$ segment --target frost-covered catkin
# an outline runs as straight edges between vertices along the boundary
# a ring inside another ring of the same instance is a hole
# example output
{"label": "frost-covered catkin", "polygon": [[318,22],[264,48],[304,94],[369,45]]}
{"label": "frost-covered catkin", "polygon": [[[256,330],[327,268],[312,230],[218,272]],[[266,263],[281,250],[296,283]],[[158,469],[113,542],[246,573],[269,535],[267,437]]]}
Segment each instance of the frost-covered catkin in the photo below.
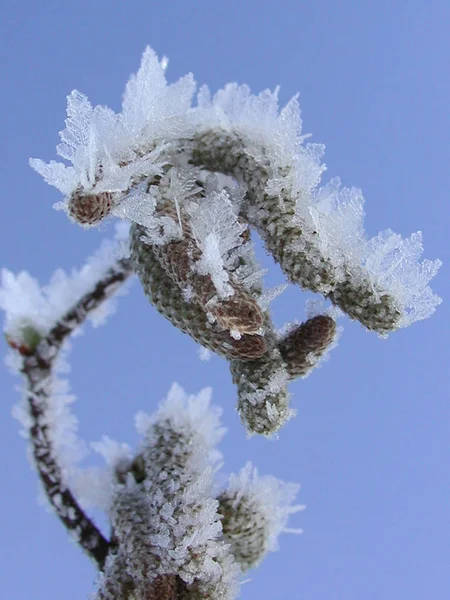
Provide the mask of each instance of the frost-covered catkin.
{"label": "frost-covered catkin", "polygon": [[153,245],[155,255],[170,277],[184,290],[189,289],[190,300],[197,303],[215,318],[220,326],[227,330],[234,330],[240,333],[253,334],[257,333],[261,328],[263,317],[257,303],[242,287],[232,280],[228,280],[228,293],[226,298],[218,297],[218,292],[210,275],[203,275],[194,268],[203,255],[193,236],[190,225],[181,208],[178,212],[172,201],[166,201],[158,205],[157,210],[158,214],[171,217],[175,222],[179,219],[182,231],[182,239],[163,244]]}
{"label": "frost-covered catkin", "polygon": [[235,599],[239,570],[226,544],[221,538],[222,528],[217,510],[218,501],[212,497],[214,446],[224,433],[218,426],[218,413],[209,409],[209,396],[204,394],[196,398],[184,399],[180,386],[173,386],[167,401],[160,409],[147,431],[141,453],[145,465],[146,479],[140,484],[145,490],[150,508],[148,541],[152,544],[152,552],[158,563],[155,575],[175,574],[184,581],[188,590],[192,587],[203,594],[205,598],[229,600]]}
{"label": "frost-covered catkin", "polygon": [[258,565],[269,551],[276,550],[278,536],[286,526],[289,515],[303,509],[301,505],[293,506],[292,501],[296,494],[299,486],[282,482],[273,477],[267,476],[260,477],[249,462],[239,474],[231,476],[228,488],[219,495],[219,511],[222,516],[223,536],[230,543],[234,557],[244,572]]}
{"label": "frost-covered catkin", "polygon": [[[356,277],[354,268],[347,264],[336,266],[332,257],[323,252],[320,245],[320,232],[304,223],[297,204],[304,202],[300,192],[292,189],[295,165],[281,166],[269,158],[272,153],[270,140],[265,148],[260,142],[231,131],[211,129],[197,136],[194,142],[193,163],[208,169],[232,175],[247,185],[250,205],[247,215],[248,221],[255,227],[265,243],[267,249],[278,263],[291,282],[300,284],[303,288],[320,293],[329,298],[351,317],[358,320],[369,329],[384,333],[398,328],[402,313],[394,298],[387,292],[377,287],[360,268]],[[267,190],[271,188],[280,188],[276,195]]]}
{"label": "frost-covered catkin", "polygon": [[131,255],[135,270],[139,277],[145,293],[157,310],[173,323],[177,327],[205,347],[226,358],[252,359],[261,356],[266,348],[263,336],[244,334],[238,339],[232,337],[228,331],[220,330],[215,323],[210,323],[207,317],[206,312],[198,303],[186,301],[181,289],[169,276],[156,257],[152,246],[140,240],[145,237],[146,231],[144,227],[135,225],[131,227],[130,233]]}
{"label": "frost-covered catkin", "polygon": [[242,422],[250,434],[256,433],[272,437],[295,413],[290,407],[290,394],[287,388],[289,377],[280,352],[276,347],[276,336],[269,316],[266,312],[264,324],[265,332],[264,337],[268,349],[262,356],[253,360],[242,360],[236,359],[230,360],[230,365],[233,381],[237,386],[238,392],[238,399],[237,408]]}

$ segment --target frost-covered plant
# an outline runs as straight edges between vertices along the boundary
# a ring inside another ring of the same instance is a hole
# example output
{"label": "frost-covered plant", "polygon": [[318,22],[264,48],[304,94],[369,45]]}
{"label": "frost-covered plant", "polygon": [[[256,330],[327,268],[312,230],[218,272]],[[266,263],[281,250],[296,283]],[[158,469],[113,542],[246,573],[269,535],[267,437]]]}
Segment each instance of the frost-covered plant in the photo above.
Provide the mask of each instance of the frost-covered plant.
{"label": "frost-covered plant", "polygon": [[64,200],[56,205],[82,226],[96,225],[111,214],[131,223],[131,261],[152,304],[175,325],[209,349],[228,359],[238,389],[240,417],[250,433],[274,434],[291,415],[287,381],[307,374],[335,339],[336,328],[331,313],[298,329],[286,341],[274,330],[268,310],[270,291],[263,291],[260,270],[254,258],[249,227],[256,230],[290,282],[320,294],[364,326],[383,335],[431,315],[440,301],[427,285],[440,266],[440,260],[418,262],[422,252],[420,232],[406,239],[388,230],[369,240],[363,230],[363,196],[358,189],[342,188],[337,178],[321,185],[325,165],[321,162],[324,146],[305,142],[296,96],[282,110],[278,110],[278,89],[253,96],[246,85],[229,84],[213,96],[202,86],[193,104],[196,85],[191,74],[168,86],[165,76],[166,60],[160,62],[151,48],[145,50],[139,71],[127,83],[120,114],[102,106],[92,107],[86,96],[75,90],[68,97],[67,118],[57,153],[72,165],[32,159],[31,166],[64,194]]}
{"label": "frost-covered plant", "polygon": [[[284,483],[272,477],[260,477],[250,463],[237,475],[232,475],[224,490],[216,485],[214,476],[221,462],[221,454],[216,448],[225,431],[220,425],[220,409],[211,405],[211,388],[205,388],[197,395],[189,395],[175,382],[153,416],[140,412],[135,419],[142,441],[134,456],[129,447],[106,437],[91,446],[106,459],[106,468],[81,467],[80,462],[87,454],[87,446],[77,437],[77,423],[69,408],[74,399],[69,393],[68,382],[57,375],[64,366],[70,336],[76,334],[88,318],[97,326],[112,310],[112,297],[132,273],[131,260],[123,256],[123,244],[128,228],[126,224],[118,228],[116,245],[105,243],[83,268],[69,276],[60,270],[56,272],[49,285],[42,287],[26,273],[15,274],[3,269],[0,290],[0,307],[6,312],[5,333],[11,349],[8,358],[9,367],[24,377],[23,399],[13,413],[21,421],[43,489],[52,508],[75,540],[94,561],[99,570],[96,600],[231,600],[237,597],[243,573],[261,561],[268,552],[276,549],[279,534],[285,530],[289,515],[303,508],[292,504],[299,486]],[[90,508],[103,509],[109,517],[111,533],[107,538],[85,512]]]}
{"label": "frost-covered plant", "polygon": [[[5,332],[11,351],[7,362],[25,378],[24,401],[15,411],[29,437],[34,461],[49,502],[60,519],[100,570],[96,600],[224,600],[237,597],[240,574],[259,564],[269,550],[275,549],[289,515],[302,507],[292,505],[297,486],[259,475],[249,464],[222,490],[215,490],[213,478],[219,456],[215,448],[222,435],[218,410],[210,407],[210,389],[189,397],[176,383],[154,416],[139,415],[137,422],[143,441],[136,453],[106,437],[94,446],[106,459],[107,469],[83,469],[77,464],[87,450],[76,434],[76,422],[69,412],[68,382],[58,379],[68,339],[88,319],[100,324],[111,310],[111,297],[134,271],[151,302],[167,319],[202,345],[227,360],[238,392],[237,409],[248,432],[271,436],[292,416],[287,385],[293,379],[307,376],[337,340],[335,317],[341,310],[381,336],[431,315],[440,301],[427,285],[440,266],[440,261],[419,261],[422,251],[420,232],[405,240],[389,230],[367,240],[363,228],[363,198],[360,190],[343,188],[337,178],[321,185],[323,145],[305,143],[296,96],[279,111],[276,89],[253,96],[246,85],[229,84],[212,97],[205,86],[199,90],[196,103],[192,101],[196,85],[191,74],[168,86],[165,77],[166,60],[160,61],[147,47],[138,73],[129,78],[120,114],[102,106],[92,107],[86,96],[75,90],[68,97],[67,118],[57,153],[72,165],[31,159],[31,166],[65,195],[58,204],[74,222],[88,228],[113,215],[126,222],[118,229],[119,251],[107,245],[82,269],[69,277],[59,270],[47,287],[42,288],[26,273],[2,272],[0,305],[6,313]],[[268,306],[284,287],[265,290],[253,248],[250,229],[255,230],[289,281],[329,299],[331,308],[310,312],[306,322],[275,330]],[[110,519],[111,533],[108,539],[84,512],[89,506],[105,509]]]}

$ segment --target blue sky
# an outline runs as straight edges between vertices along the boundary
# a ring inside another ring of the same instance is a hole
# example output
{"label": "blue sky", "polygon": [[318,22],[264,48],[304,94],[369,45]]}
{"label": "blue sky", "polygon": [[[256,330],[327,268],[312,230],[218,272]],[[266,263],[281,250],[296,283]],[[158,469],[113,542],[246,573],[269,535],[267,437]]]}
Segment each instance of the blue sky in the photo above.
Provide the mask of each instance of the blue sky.
{"label": "blue sky", "polygon": [[[326,144],[327,177],[340,176],[344,184],[362,187],[366,200],[366,226],[370,235],[388,227],[404,235],[422,229],[426,258],[445,260],[432,289],[448,299],[449,50],[450,5],[443,1],[236,1],[216,2],[180,0],[162,3],[136,1],[18,2],[4,0],[0,9],[0,51],[2,59],[1,174],[2,213],[0,243],[0,263],[14,271],[25,269],[45,283],[56,268],[79,266],[112,229],[83,231],[51,208],[60,195],[27,166],[29,156],[54,159],[58,131],[63,128],[66,95],[74,88],[87,93],[93,103],[119,108],[124,84],[137,67],[146,44],[170,58],[168,78],[171,82],[189,71],[214,90],[231,81],[249,84],[254,92],[280,84],[283,103],[299,90],[305,132],[312,132],[312,140]],[[105,328],[89,329],[73,345],[71,378],[82,437],[95,441],[105,433],[120,441],[137,442],[132,420],[138,409],[152,410],[176,380],[191,394],[212,385],[214,401],[222,406],[228,433],[222,445],[226,471],[237,471],[249,458],[265,473],[302,484],[299,499],[308,509],[292,518],[292,526],[304,528],[303,536],[283,535],[278,552],[270,555],[243,588],[242,599],[379,600],[446,598],[450,595],[450,465],[448,372],[449,308],[445,302],[432,318],[382,339],[343,318],[344,333],[329,362],[306,379],[291,386],[298,415],[281,432],[278,440],[247,439],[234,409],[235,392],[226,363],[217,357],[206,363],[199,360],[195,343],[175,329],[148,304],[136,281]],[[2,485],[0,499],[0,573],[3,595],[11,600],[85,599],[92,590],[95,573],[87,558],[69,541],[60,523],[37,504],[37,476],[30,470],[16,422],[9,417],[17,382],[4,369],[0,376],[0,448]],[[304,316],[305,301],[312,296],[292,287],[272,304],[276,325]],[[268,286],[284,281],[279,269],[261,252],[261,260],[269,269]]]}

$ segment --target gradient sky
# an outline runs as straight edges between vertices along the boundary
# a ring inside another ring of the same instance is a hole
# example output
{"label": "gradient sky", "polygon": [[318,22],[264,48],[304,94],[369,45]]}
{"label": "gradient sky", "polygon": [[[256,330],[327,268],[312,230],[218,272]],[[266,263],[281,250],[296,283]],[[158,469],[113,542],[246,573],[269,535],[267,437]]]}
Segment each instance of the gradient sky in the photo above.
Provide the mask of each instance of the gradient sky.
{"label": "gradient sky", "polygon": [[[0,10],[1,102],[1,202],[0,264],[16,272],[25,269],[45,283],[57,267],[79,266],[113,228],[84,231],[51,207],[60,195],[27,166],[29,156],[54,160],[58,131],[64,127],[65,97],[74,87],[87,94],[92,102],[119,109],[122,91],[130,73],[136,71],[146,44],[169,57],[169,82],[192,70],[199,84],[207,83],[213,91],[230,81],[249,84],[254,92],[280,84],[283,103],[299,90],[305,132],[312,132],[312,141],[326,143],[327,177],[340,176],[344,184],[362,187],[366,200],[366,226],[370,235],[388,227],[404,235],[423,230],[426,258],[445,260],[432,289],[448,300],[448,229],[450,4],[445,0],[309,1],[118,1],[36,2],[3,0]],[[434,316],[384,340],[343,318],[344,333],[330,360],[306,380],[291,385],[298,414],[281,432],[278,440],[247,439],[234,409],[235,393],[226,362],[214,356],[210,362],[200,362],[195,343],[173,327],[148,304],[136,280],[129,295],[121,299],[118,312],[104,328],[90,329],[73,343],[71,383],[78,400],[74,409],[80,420],[80,434],[89,441],[105,435],[136,444],[133,417],[140,408],[151,412],[176,380],[191,394],[212,385],[214,401],[224,407],[224,421],[229,431],[222,445],[227,472],[236,471],[250,458],[262,472],[303,484],[298,499],[308,507],[292,519],[291,526],[304,528],[303,536],[283,535],[279,551],[269,556],[242,589],[242,600],[438,600],[450,597],[450,504],[449,307],[444,302]],[[9,412],[18,395],[13,388],[19,383],[4,369],[0,374],[0,572],[2,596],[11,600],[80,600],[93,591],[95,571],[81,551],[69,541],[60,523],[37,504],[37,477],[27,463],[24,443]],[[293,286],[271,305],[276,325],[303,316],[307,295]],[[260,251],[262,263],[270,269],[267,286],[284,281],[279,269]]]}

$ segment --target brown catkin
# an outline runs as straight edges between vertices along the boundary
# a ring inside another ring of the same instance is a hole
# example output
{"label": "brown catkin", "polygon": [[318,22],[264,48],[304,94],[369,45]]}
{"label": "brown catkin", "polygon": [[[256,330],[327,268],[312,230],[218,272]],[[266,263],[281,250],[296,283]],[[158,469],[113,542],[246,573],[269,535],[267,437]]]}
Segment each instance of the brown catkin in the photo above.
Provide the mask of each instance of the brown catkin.
{"label": "brown catkin", "polygon": [[139,277],[145,293],[156,308],[162,314],[178,328],[189,335],[203,346],[228,359],[252,360],[263,355],[266,350],[265,339],[260,335],[252,335],[244,334],[238,339],[233,338],[228,331],[221,331],[216,323],[209,323],[205,310],[199,305],[185,300],[181,289],[169,276],[159,262],[154,253],[154,247],[141,241],[141,237],[145,234],[145,228],[135,224],[131,228],[131,258],[135,271]]}
{"label": "brown catkin", "polygon": [[109,214],[112,208],[113,202],[113,194],[108,192],[103,192],[99,194],[84,194],[81,190],[77,190],[71,196],[68,203],[68,211],[70,216],[77,222],[81,224],[90,225],[97,224]]}
{"label": "brown catkin", "polygon": [[336,329],[335,321],[329,315],[318,315],[309,319],[294,329],[278,342],[278,348],[280,352],[290,379],[294,379],[298,377],[305,376],[316,364],[318,360],[332,343],[335,337]]}

